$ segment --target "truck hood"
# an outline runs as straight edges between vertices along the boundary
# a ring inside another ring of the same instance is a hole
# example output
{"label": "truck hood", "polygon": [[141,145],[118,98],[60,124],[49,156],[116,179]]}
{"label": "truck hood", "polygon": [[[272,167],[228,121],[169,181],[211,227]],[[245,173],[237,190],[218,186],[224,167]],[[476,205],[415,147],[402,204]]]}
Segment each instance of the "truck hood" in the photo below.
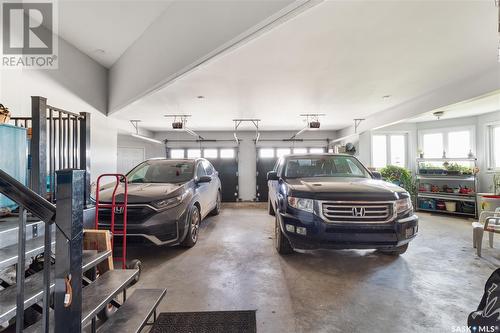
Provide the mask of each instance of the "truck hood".
{"label": "truck hood", "polygon": [[310,198],[318,200],[347,201],[390,201],[400,199],[408,196],[407,192],[401,187],[385,181],[365,178],[324,177],[317,177],[313,178],[285,179],[291,196]]}
{"label": "truck hood", "polygon": [[[128,204],[139,204],[148,203],[179,195],[183,192],[185,187],[188,183],[171,184],[165,183],[128,183]],[[112,195],[114,187],[114,184],[107,185],[99,192],[99,201],[110,203],[112,200]],[[124,184],[121,182],[116,192],[116,202],[120,203],[123,202],[124,196]]]}

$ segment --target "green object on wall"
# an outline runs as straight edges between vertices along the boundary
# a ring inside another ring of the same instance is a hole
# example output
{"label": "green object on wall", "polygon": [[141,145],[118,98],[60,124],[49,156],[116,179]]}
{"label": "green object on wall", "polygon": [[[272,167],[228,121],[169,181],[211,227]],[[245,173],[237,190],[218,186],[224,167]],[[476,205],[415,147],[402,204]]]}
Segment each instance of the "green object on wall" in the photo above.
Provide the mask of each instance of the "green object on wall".
{"label": "green object on wall", "polygon": [[[28,158],[27,147],[27,136],[26,129],[6,124],[0,124],[0,169],[1,169],[25,185],[27,181],[27,162]],[[0,194],[0,211],[5,209],[12,210],[17,208],[17,204],[6,197]]]}

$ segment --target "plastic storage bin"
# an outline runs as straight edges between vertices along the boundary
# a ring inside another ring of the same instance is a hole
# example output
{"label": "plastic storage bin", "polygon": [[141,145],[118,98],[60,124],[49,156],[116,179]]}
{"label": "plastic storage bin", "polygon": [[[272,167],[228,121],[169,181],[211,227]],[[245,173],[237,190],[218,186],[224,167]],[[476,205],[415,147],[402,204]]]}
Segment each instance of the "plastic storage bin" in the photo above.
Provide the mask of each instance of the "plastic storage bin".
{"label": "plastic storage bin", "polygon": [[[27,137],[26,130],[27,129],[6,124],[0,124],[0,169],[7,173],[25,185],[26,185],[27,173]],[[17,204],[6,197],[0,194],[0,213],[17,208]]]}

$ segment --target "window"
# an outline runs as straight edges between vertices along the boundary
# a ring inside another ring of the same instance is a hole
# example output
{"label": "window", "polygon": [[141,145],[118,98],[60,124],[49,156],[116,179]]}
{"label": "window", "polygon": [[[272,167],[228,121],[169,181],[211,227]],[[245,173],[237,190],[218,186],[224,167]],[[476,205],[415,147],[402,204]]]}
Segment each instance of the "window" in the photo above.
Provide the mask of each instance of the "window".
{"label": "window", "polygon": [[460,158],[467,157],[470,150],[472,149],[471,144],[470,131],[457,131],[453,132],[448,132],[448,149],[446,152],[446,157],[456,158]]}
{"label": "window", "polygon": [[196,177],[199,178],[203,176],[206,176],[206,172],[204,167],[203,166],[201,162],[200,162],[197,164]]}
{"label": "window", "polygon": [[376,168],[382,168],[388,165],[393,165],[403,167],[407,166],[407,134],[376,134],[372,136],[372,166]]}
{"label": "window", "polygon": [[390,135],[390,164],[392,165],[404,167],[406,166],[406,142],[405,135]]}
{"label": "window", "polygon": [[188,148],[187,153],[188,158],[197,158],[201,157],[201,150],[199,149],[189,149]]}
{"label": "window", "polygon": [[424,158],[442,158],[445,153],[447,158],[467,158],[470,151],[475,152],[474,131],[473,125],[468,127],[439,129],[437,130],[424,130],[419,133],[419,147],[422,151],[424,155]]}
{"label": "window", "polygon": [[372,166],[376,168],[381,168],[387,166],[387,140],[386,135],[374,135],[372,138]]}
{"label": "window", "polygon": [[274,156],[274,149],[272,148],[261,148],[259,151],[259,157],[262,158],[273,158]]}
{"label": "window", "polygon": [[233,149],[221,149],[220,152],[220,158],[225,159],[230,159],[235,157],[235,150]]}
{"label": "window", "polygon": [[346,156],[329,156],[325,157],[290,158],[286,163],[284,174],[286,178],[298,178],[321,177],[356,177],[369,178],[369,175],[365,168],[354,158]]}
{"label": "window", "polygon": [[310,148],[309,151],[310,153],[315,154],[324,153],[324,148]]}
{"label": "window", "polygon": [[217,158],[218,154],[218,153],[217,149],[204,149],[203,153],[205,158]]}
{"label": "window", "polygon": [[214,169],[211,163],[207,161],[204,161],[202,162],[206,172],[206,174],[210,176],[213,175],[214,171]]}
{"label": "window", "polygon": [[184,149],[171,149],[170,152],[170,158],[175,159],[180,159],[184,158]]}
{"label": "window", "polygon": [[279,148],[276,150],[276,154],[278,158],[288,154],[290,154],[291,150],[290,148]]}
{"label": "window", "polygon": [[294,148],[293,151],[294,154],[303,154],[307,153],[307,148]]}
{"label": "window", "polygon": [[181,183],[189,181],[193,177],[194,166],[194,162],[184,161],[160,160],[151,160],[142,163],[127,174],[127,178],[130,183]]}
{"label": "window", "polygon": [[441,158],[443,154],[444,147],[443,140],[443,133],[430,133],[423,135],[423,147],[424,157],[429,158]]}
{"label": "window", "polygon": [[500,124],[496,124],[488,126],[488,141],[489,155],[488,168],[492,170],[500,170]]}

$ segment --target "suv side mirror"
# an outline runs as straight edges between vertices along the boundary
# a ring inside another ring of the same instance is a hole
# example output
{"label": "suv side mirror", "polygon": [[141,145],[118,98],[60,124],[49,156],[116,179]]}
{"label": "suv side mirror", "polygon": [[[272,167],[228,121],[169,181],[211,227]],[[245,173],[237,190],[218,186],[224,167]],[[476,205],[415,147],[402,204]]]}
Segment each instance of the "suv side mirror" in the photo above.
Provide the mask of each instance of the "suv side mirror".
{"label": "suv side mirror", "polygon": [[381,180],[382,180],[382,176],[380,172],[376,171],[372,171],[371,173],[374,179]]}
{"label": "suv side mirror", "polygon": [[276,171],[271,171],[267,173],[267,178],[268,182],[269,180],[274,181],[279,180],[279,178]]}
{"label": "suv side mirror", "polygon": [[200,176],[202,177],[198,178],[197,182],[198,184],[201,183],[207,183],[211,182],[212,178],[213,177],[207,176]]}

